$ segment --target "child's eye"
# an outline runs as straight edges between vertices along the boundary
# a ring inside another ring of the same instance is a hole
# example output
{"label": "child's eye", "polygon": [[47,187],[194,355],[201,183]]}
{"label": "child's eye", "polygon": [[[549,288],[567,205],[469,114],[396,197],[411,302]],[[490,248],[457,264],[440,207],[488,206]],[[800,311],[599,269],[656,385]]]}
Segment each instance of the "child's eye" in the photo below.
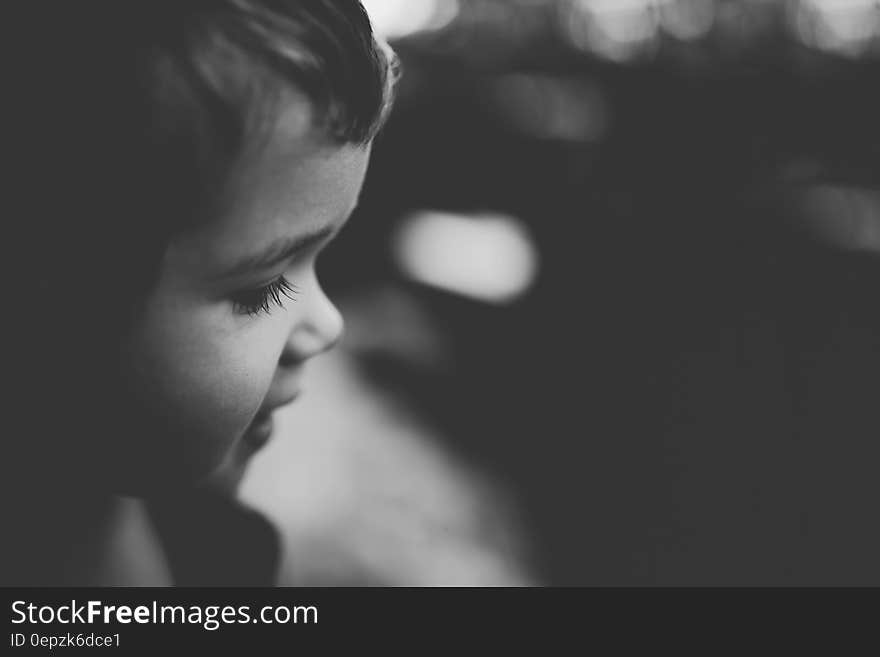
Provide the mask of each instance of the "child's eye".
{"label": "child's eye", "polygon": [[234,311],[238,314],[257,315],[262,312],[269,313],[274,305],[283,307],[282,296],[293,301],[298,289],[282,276],[267,285],[259,288],[237,292],[232,297]]}

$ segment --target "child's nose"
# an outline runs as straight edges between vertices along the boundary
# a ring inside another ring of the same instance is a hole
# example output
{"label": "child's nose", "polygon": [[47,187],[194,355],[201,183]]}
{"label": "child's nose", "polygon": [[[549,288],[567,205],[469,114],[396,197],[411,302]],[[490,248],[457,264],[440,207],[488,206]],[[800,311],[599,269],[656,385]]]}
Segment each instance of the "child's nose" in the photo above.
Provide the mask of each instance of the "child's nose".
{"label": "child's nose", "polygon": [[344,328],[344,321],[340,312],[326,295],[319,285],[315,284],[304,294],[297,298],[295,309],[300,312],[300,318],[291,329],[282,358],[282,364],[297,364],[332,348],[341,338]]}

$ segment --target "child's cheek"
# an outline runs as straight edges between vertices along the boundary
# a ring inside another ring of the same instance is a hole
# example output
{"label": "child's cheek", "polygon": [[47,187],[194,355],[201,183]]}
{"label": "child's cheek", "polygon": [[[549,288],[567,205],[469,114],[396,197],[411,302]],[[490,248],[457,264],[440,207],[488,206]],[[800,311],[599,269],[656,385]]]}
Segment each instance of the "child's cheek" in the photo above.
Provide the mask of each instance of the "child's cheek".
{"label": "child's cheek", "polygon": [[144,427],[151,427],[152,437],[139,438],[134,451],[143,453],[149,462],[162,464],[162,470],[177,470],[183,478],[198,478],[208,474],[221,463],[237,439],[241,437],[263,400],[274,372],[272,354],[253,331],[236,330],[214,310],[164,306],[147,315],[129,345],[130,369],[132,389],[140,402],[132,422]]}
{"label": "child's cheek", "polygon": [[265,346],[234,334],[209,335],[203,332],[203,338],[197,346],[177,354],[173,361],[166,363],[169,371],[166,380],[174,382],[168,390],[168,405],[192,430],[188,448],[199,461],[215,465],[219,463],[245,431],[261,404],[271,382],[273,370]]}

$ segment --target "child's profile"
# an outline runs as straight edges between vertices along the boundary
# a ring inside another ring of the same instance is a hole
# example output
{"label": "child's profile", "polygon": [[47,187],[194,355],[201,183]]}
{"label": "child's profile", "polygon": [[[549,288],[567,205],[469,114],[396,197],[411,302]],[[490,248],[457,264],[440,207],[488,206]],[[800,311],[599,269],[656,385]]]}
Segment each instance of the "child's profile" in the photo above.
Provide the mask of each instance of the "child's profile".
{"label": "child's profile", "polygon": [[[200,510],[187,517],[188,499],[207,490],[230,496],[251,456],[272,436],[272,411],[293,402],[304,388],[305,363],[333,346],[342,333],[342,319],[314,272],[318,255],[344,226],[358,202],[374,138],[389,112],[395,75],[393,54],[373,36],[366,14],[357,0],[195,0],[191,2],[86,1],[60,7],[56,16],[21,16],[19,28],[36,47],[28,54],[33,69],[15,79],[18,138],[14,152],[21,181],[13,195],[17,209],[12,261],[28,291],[15,298],[13,377],[19,394],[10,412],[16,423],[4,460],[4,584],[153,584],[180,581],[180,571],[166,563],[173,542],[155,528],[198,527]],[[176,509],[176,519],[152,522],[140,501],[153,499],[162,510]]]}

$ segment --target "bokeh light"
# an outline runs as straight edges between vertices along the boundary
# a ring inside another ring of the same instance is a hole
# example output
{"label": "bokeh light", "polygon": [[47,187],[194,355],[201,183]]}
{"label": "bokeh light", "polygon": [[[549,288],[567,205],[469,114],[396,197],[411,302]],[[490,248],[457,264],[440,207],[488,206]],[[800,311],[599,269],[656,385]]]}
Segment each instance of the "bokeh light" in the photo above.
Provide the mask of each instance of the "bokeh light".
{"label": "bokeh light", "polygon": [[788,9],[789,23],[797,38],[807,46],[831,53],[854,57],[864,54],[880,36],[880,3],[876,0],[801,0],[789,4]]}
{"label": "bokeh light", "polygon": [[607,132],[610,114],[605,96],[598,85],[582,77],[562,77],[546,75],[517,73],[501,76],[492,86],[495,108],[506,123],[521,134],[534,138],[578,142],[592,142],[600,140]]}
{"label": "bokeh light", "polygon": [[713,27],[716,16],[716,3],[711,0],[668,0],[659,4],[659,14],[660,24],[664,32],[682,41],[689,41],[699,39],[706,36]]}
{"label": "bokeh light", "polygon": [[529,289],[537,276],[538,262],[537,252],[523,224],[514,218],[500,214],[467,215],[435,211],[422,211],[409,216],[400,227],[394,243],[395,257],[401,270],[411,278],[421,283],[456,294],[488,303],[502,304],[514,301]]}
{"label": "bokeh light", "polygon": [[363,4],[372,21],[376,33],[387,39],[397,39],[423,32],[431,32],[443,29],[454,21],[460,10],[459,0],[363,0]]}
{"label": "bokeh light", "polygon": [[797,199],[801,217],[805,223],[805,227],[814,237],[827,244],[844,250],[859,251],[880,252],[880,192],[853,186],[824,184],[809,186],[799,194]]}
{"label": "bokeh light", "polygon": [[561,13],[563,33],[576,48],[594,53],[615,61],[625,61],[636,57],[650,50],[659,33],[659,20],[652,0],[571,0]]}

